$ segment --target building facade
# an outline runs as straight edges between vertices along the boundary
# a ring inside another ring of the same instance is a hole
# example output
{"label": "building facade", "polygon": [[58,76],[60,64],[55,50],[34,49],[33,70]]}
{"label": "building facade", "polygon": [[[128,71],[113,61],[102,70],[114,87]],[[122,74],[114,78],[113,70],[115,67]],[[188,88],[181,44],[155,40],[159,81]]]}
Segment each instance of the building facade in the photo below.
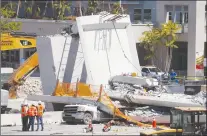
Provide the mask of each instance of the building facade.
{"label": "building facade", "polygon": [[[134,28],[134,34],[138,44],[139,42],[139,38],[142,32],[148,30],[146,24],[151,24],[149,25],[153,27],[161,25],[159,24],[165,23],[170,20],[177,23],[181,26],[181,30],[177,32],[178,38],[176,44],[178,48],[173,50],[173,57],[171,67],[172,68],[178,71],[183,75],[196,76],[196,57],[199,55],[203,55],[204,51],[204,47],[206,44],[206,1],[130,1],[123,1],[122,3],[127,10],[131,17],[131,21]],[[140,63],[142,65],[149,64],[143,59],[145,54],[143,50],[138,46],[138,51]],[[166,50],[159,51],[159,53],[164,60],[166,54]]]}

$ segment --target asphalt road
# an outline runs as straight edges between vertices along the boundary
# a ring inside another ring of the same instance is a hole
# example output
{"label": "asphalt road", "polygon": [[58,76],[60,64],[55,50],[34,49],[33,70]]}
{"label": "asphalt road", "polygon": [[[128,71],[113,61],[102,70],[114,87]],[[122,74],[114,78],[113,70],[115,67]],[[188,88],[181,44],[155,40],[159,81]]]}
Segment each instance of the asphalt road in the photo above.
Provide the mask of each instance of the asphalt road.
{"label": "asphalt road", "polygon": [[[44,131],[35,131],[23,132],[21,131],[22,127],[21,126],[5,127],[1,127],[1,135],[92,135],[92,133],[85,133],[83,132],[83,128],[87,126],[85,125],[70,125],[62,124],[60,125],[45,125]],[[135,126],[131,127],[119,126],[112,126],[111,131],[107,132],[102,132],[103,124],[95,124],[93,125],[94,129],[93,135],[139,135],[141,130],[144,130],[141,128],[139,128]],[[35,128],[36,130],[36,125]]]}

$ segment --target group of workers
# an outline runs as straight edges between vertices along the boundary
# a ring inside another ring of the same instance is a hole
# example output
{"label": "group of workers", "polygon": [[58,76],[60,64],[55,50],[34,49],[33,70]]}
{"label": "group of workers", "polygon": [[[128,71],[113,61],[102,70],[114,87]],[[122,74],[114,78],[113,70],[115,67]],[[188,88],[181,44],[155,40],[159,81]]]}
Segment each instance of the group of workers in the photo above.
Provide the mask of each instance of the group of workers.
{"label": "group of workers", "polygon": [[[35,105],[34,103],[30,105],[29,107],[27,103],[22,104],[21,106],[21,110],[22,124],[22,131],[29,131],[31,127],[32,132],[33,130],[34,132],[34,128],[35,118],[36,118],[37,123],[37,127],[36,131],[40,130],[39,129],[39,127],[40,123],[42,128],[41,130],[42,132],[44,128],[43,125],[43,114],[45,111],[45,109],[40,100],[38,103],[38,105]],[[29,123],[28,121],[29,119]]]}

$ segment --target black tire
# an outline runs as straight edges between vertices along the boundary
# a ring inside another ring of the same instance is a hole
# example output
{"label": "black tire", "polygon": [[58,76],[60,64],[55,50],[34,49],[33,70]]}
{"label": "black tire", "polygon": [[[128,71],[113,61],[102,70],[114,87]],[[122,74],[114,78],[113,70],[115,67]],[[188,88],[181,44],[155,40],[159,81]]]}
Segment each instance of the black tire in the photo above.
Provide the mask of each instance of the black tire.
{"label": "black tire", "polygon": [[93,117],[91,113],[86,112],[84,115],[83,122],[85,124],[89,124],[90,119],[92,122]]}

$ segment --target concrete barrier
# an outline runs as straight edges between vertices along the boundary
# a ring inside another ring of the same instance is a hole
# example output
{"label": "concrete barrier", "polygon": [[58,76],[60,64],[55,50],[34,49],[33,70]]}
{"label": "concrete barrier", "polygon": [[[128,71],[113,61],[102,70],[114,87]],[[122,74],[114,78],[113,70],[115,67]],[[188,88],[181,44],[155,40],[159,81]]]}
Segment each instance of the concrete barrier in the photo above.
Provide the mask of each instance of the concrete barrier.
{"label": "concrete barrier", "polygon": [[[17,126],[22,125],[21,120],[21,114],[1,114],[1,127],[4,126]],[[60,124],[62,121],[62,112],[60,111],[56,112],[45,112],[45,114],[43,116],[43,120],[44,124]],[[36,119],[35,121],[35,125],[37,123]]]}

